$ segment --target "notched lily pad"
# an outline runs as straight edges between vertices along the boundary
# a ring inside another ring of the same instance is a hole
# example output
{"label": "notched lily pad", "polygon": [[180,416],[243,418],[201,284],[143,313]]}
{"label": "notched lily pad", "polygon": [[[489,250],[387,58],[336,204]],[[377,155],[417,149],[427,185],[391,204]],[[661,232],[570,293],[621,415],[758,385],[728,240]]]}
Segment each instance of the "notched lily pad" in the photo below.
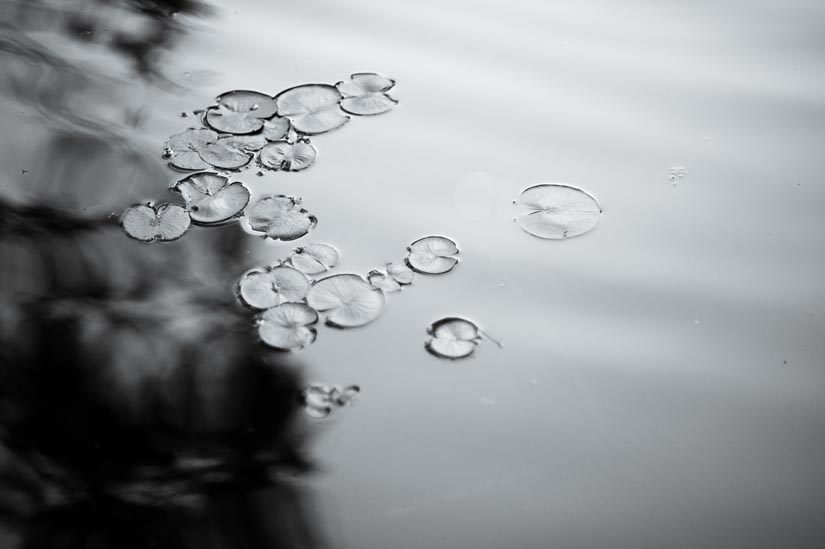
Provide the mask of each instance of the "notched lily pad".
{"label": "notched lily pad", "polygon": [[466,357],[473,353],[481,337],[478,327],[471,321],[456,317],[448,317],[436,321],[427,329],[427,333],[431,336],[424,346],[432,354],[441,358],[457,359]]}
{"label": "notched lily pad", "polygon": [[277,349],[291,351],[303,349],[315,341],[317,332],[312,326],[318,322],[318,315],[316,311],[305,304],[287,302],[269,309],[264,312],[258,322],[258,335],[266,345]]}
{"label": "notched lily pad", "polygon": [[259,156],[259,160],[262,165],[273,170],[294,171],[299,171],[310,167],[314,162],[317,155],[317,151],[314,146],[304,141],[300,140],[294,143],[286,141],[276,141],[268,144],[262,148]]}
{"label": "notched lily pad", "polygon": [[281,92],[275,97],[278,115],[289,119],[296,131],[309,135],[314,135],[324,133],[340,127],[349,122],[350,118],[340,110],[341,95],[336,87],[324,84],[307,84],[288,89]]}
{"label": "notched lily pad", "polygon": [[245,273],[239,281],[238,288],[239,297],[244,304],[254,309],[267,309],[286,302],[298,302],[305,298],[310,287],[310,283],[305,274],[296,269],[286,266],[278,266],[270,268],[261,268],[253,269]]}
{"label": "notched lily pad", "polygon": [[179,181],[174,185],[173,190],[180,192],[184,199],[193,222],[204,224],[212,224],[219,223],[240,215],[250,200],[249,190],[240,182],[234,182],[230,183],[228,178],[212,172],[201,172],[187,177]]}
{"label": "notched lily pad", "polygon": [[574,237],[587,233],[599,223],[602,209],[594,197],[581,189],[572,186],[560,184],[540,184],[525,189],[515,203],[529,209],[528,213],[517,218],[516,221],[525,232],[543,239],[561,239]]}
{"label": "notched lily pad", "polygon": [[300,206],[300,200],[293,197],[282,195],[268,195],[260,198],[246,213],[250,228],[254,231],[263,233],[265,237],[287,241],[295,240],[307,234],[317,223],[317,219]]}
{"label": "notched lily pad", "polygon": [[128,236],[136,240],[145,242],[160,241],[171,241],[180,238],[188,229],[191,222],[189,214],[183,207],[172,204],[153,205],[149,204],[136,204],[127,209],[121,219],[121,225]]}
{"label": "notched lily pad", "polygon": [[245,90],[235,90],[220,95],[217,99],[218,106],[208,108],[206,112],[204,118],[209,127],[221,132],[236,134],[249,134],[260,130],[264,125],[264,120],[272,117],[277,109],[276,103],[272,97],[258,92]]}
{"label": "notched lily pad", "polygon": [[218,141],[218,133],[208,129],[190,129],[171,136],[167,142],[164,155],[168,160],[169,166],[183,170],[194,171],[209,168],[209,164],[201,158],[199,152],[206,147]]}
{"label": "notched lily pad", "polygon": [[386,267],[386,272],[375,270],[371,271],[368,275],[368,280],[372,286],[387,292],[392,292],[401,290],[402,286],[412,284],[414,273],[411,269],[404,265],[393,263],[388,263]]}
{"label": "notched lily pad", "polygon": [[460,253],[455,243],[446,237],[436,236],[428,236],[420,239],[412,243],[408,248],[409,253],[406,259],[407,265],[416,272],[428,274],[440,274],[448,272],[454,268],[458,261],[454,256]]}
{"label": "notched lily pad", "polygon": [[276,141],[285,140],[289,134],[291,127],[289,119],[276,116],[271,119],[265,121],[260,135],[267,141]]}
{"label": "notched lily pad", "polygon": [[312,275],[327,271],[337,265],[340,259],[340,255],[337,249],[330,245],[322,243],[314,243],[302,247],[296,248],[289,259],[290,263],[297,269],[309,275]]}
{"label": "notched lily pad", "polygon": [[327,277],[314,283],[307,295],[307,303],[318,311],[327,311],[326,323],[341,328],[355,327],[364,325],[378,318],[384,309],[385,297],[382,291],[374,288],[365,280],[361,276],[353,274],[340,274]]}
{"label": "notched lily pad", "polygon": [[338,386],[332,386],[317,384],[312,384],[304,388],[302,392],[301,400],[307,414],[316,419],[322,419],[327,417],[339,408],[352,405],[358,398],[360,394],[360,386],[354,385],[342,388]]}
{"label": "notched lily pad", "polygon": [[341,108],[348,113],[356,115],[374,115],[386,112],[396,106],[397,100],[389,96],[386,92],[396,85],[394,80],[372,73],[357,73],[351,75],[351,80],[339,82],[336,86],[343,97],[341,104]]}

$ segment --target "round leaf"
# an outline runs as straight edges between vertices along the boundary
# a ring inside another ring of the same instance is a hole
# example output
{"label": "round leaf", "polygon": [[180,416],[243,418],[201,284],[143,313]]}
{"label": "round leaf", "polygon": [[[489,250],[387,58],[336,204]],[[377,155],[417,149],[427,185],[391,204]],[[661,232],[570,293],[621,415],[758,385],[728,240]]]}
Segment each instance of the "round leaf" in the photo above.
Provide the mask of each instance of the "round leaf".
{"label": "round leaf", "polygon": [[316,218],[300,207],[297,198],[281,195],[268,195],[260,198],[246,213],[250,228],[254,231],[263,233],[267,237],[284,241],[294,240],[307,234],[317,223]]}
{"label": "round leaf", "polygon": [[253,155],[247,153],[231,144],[221,140],[216,143],[210,144],[204,147],[199,153],[201,158],[210,165],[222,169],[233,170],[244,166],[249,163]]}
{"label": "round leaf", "polygon": [[225,221],[240,214],[246,206],[250,198],[249,190],[240,182],[229,183],[229,179],[225,177],[212,172],[204,172],[191,175],[176,183],[172,190],[180,192],[186,203],[192,220],[198,223],[211,224]]}
{"label": "round leaf", "polygon": [[239,282],[239,295],[243,303],[254,309],[267,309],[285,302],[296,302],[304,299],[310,287],[310,283],[306,276],[296,269],[285,266],[279,266],[274,268],[254,269],[249,271],[242,276]]}
{"label": "round leaf", "polygon": [[264,311],[259,321],[258,326],[259,337],[265,344],[280,350],[300,350],[313,343],[316,337],[316,330],[310,326],[318,322],[318,314],[313,308],[301,303],[284,303]]}
{"label": "round leaf", "polygon": [[349,121],[349,117],[340,110],[341,95],[336,87],[324,84],[307,84],[288,89],[277,95],[275,99],[278,106],[278,115],[289,119],[296,131],[306,134],[312,135],[324,133],[340,127]]}
{"label": "round leaf", "polygon": [[310,144],[303,141],[298,141],[295,143],[290,143],[286,141],[276,141],[269,144],[262,148],[259,158],[261,164],[273,170],[298,171],[308,168],[314,163],[317,153],[316,149]]}
{"label": "round leaf", "polygon": [[385,93],[395,85],[394,80],[372,73],[358,73],[352,75],[349,81],[339,82],[336,86],[344,98],[341,102],[341,108],[348,113],[356,115],[374,115],[384,113],[396,106],[397,101]]}
{"label": "round leaf", "polygon": [[601,208],[594,197],[582,190],[572,186],[557,184],[541,184],[524,189],[516,203],[526,207],[531,211],[515,219],[520,227],[529,234],[546,239],[563,239],[581,235],[593,229],[599,221],[601,214]]}
{"label": "round leaf", "polygon": [[205,116],[206,123],[212,128],[218,131],[233,134],[246,134],[253,133],[261,129],[264,124],[264,119],[271,118],[276,112],[276,104],[272,97],[258,92],[243,90],[235,90],[223,94],[217,98],[218,105],[207,110]]}
{"label": "round leaf", "polygon": [[440,274],[448,272],[459,262],[454,256],[460,252],[453,241],[445,237],[437,236],[430,236],[418,240],[412,243],[408,248],[409,253],[406,259],[407,265],[416,272],[428,274]]}
{"label": "round leaf", "polygon": [[468,356],[474,351],[480,336],[478,328],[475,324],[465,319],[454,317],[446,317],[435,322],[426,330],[431,337],[425,344],[427,350],[438,357],[454,359],[461,358]]}
{"label": "round leaf", "polygon": [[190,216],[184,208],[173,204],[163,204],[155,206],[147,204],[137,204],[129,208],[121,218],[121,225],[128,236],[134,239],[146,242],[157,241],[171,241],[179,238],[186,232],[190,225]]}
{"label": "round leaf", "polygon": [[311,306],[320,311],[328,311],[326,323],[343,328],[360,326],[368,323],[378,318],[383,310],[385,299],[383,292],[374,288],[360,276],[353,274],[338,274],[319,280],[311,287],[307,295],[307,301]]}
{"label": "round leaf", "polygon": [[340,258],[340,254],[335,248],[330,245],[321,243],[315,243],[295,249],[290,259],[291,264],[296,268],[305,273],[311,275],[317,274],[328,270],[336,266]]}
{"label": "round leaf", "polygon": [[269,120],[265,121],[263,127],[261,135],[263,137],[268,141],[278,141],[283,140],[288,136],[291,125],[288,119],[277,116]]}
{"label": "round leaf", "polygon": [[206,169],[210,166],[200,157],[199,152],[205,147],[218,141],[218,134],[212,130],[204,129],[190,129],[174,135],[170,137],[166,145],[165,155],[168,156],[170,166],[183,170],[188,170],[192,171]]}

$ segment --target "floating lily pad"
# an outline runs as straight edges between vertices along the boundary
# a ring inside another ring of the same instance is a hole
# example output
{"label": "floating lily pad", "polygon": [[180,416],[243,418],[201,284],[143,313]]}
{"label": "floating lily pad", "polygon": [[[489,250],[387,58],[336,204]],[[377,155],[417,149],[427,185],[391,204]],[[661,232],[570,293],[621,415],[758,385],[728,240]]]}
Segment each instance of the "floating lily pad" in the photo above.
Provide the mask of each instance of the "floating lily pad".
{"label": "floating lily pad", "polygon": [[340,259],[340,255],[337,249],[327,244],[319,243],[316,243],[301,247],[296,248],[290,258],[290,262],[294,267],[307,274],[312,275],[326,271],[336,266]]}
{"label": "floating lily pad", "polygon": [[291,126],[289,119],[276,116],[271,119],[264,122],[263,128],[261,134],[267,141],[278,141],[286,139],[289,133]]}
{"label": "floating lily pad", "polygon": [[268,195],[260,198],[252,207],[247,210],[247,217],[250,228],[254,231],[263,233],[266,237],[288,241],[297,239],[308,233],[317,223],[317,219],[300,206],[300,200],[293,197],[281,195]]}
{"label": "floating lily pad", "polygon": [[128,236],[134,239],[146,242],[159,241],[171,241],[180,238],[189,228],[191,222],[189,214],[183,207],[172,204],[162,204],[153,206],[149,204],[138,204],[128,208],[121,219],[121,225]]}
{"label": "floating lily pad", "polygon": [[260,153],[259,160],[261,164],[273,170],[294,171],[299,171],[308,168],[314,163],[317,153],[316,149],[310,144],[303,141],[299,141],[292,143],[285,141],[275,141],[263,147]]}
{"label": "floating lily pad", "polygon": [[392,263],[388,263],[386,267],[386,272],[375,270],[371,271],[368,276],[368,280],[371,285],[386,292],[392,292],[401,290],[402,286],[411,284],[415,273],[405,265]]}
{"label": "floating lily pad", "polygon": [[436,356],[444,358],[455,359],[466,357],[472,354],[481,336],[478,328],[473,322],[457,317],[448,317],[435,321],[426,331],[431,336],[425,345],[427,350]]}
{"label": "floating lily pad", "polygon": [[249,163],[253,155],[246,152],[236,147],[230,143],[221,140],[216,143],[210,144],[204,147],[199,153],[201,158],[213,167],[222,169],[231,170],[237,169],[242,167]]}
{"label": "floating lily pad", "polygon": [[579,236],[591,230],[598,224],[601,214],[601,209],[595,198],[579,188],[560,184],[539,184],[523,190],[516,203],[530,209],[528,213],[515,219],[526,233],[545,239],[561,239]]}
{"label": "floating lily pad", "polygon": [[277,115],[289,119],[296,131],[304,134],[313,135],[324,133],[340,127],[349,121],[350,117],[342,112],[339,104],[342,98],[336,87],[324,84],[308,84],[291,88],[282,92],[275,97],[278,106]]}
{"label": "floating lily pad", "polygon": [[318,314],[314,309],[302,303],[294,303],[288,302],[266,310],[262,315],[258,323],[258,334],[262,341],[267,345],[280,350],[300,350],[314,342],[316,337],[316,330],[311,326],[318,322]]}
{"label": "floating lily pad", "polygon": [[228,178],[212,172],[203,172],[188,176],[175,184],[173,190],[181,193],[187,205],[192,220],[198,223],[207,224],[219,223],[239,215],[246,206],[250,198],[249,190],[240,182],[234,182],[230,183]]}
{"label": "floating lily pad", "polygon": [[417,272],[428,274],[440,274],[448,272],[454,268],[458,261],[454,256],[460,252],[453,241],[445,237],[437,236],[430,236],[418,240],[412,243],[408,248],[409,253],[406,260],[408,266]]}
{"label": "floating lily pad", "polygon": [[343,388],[336,386],[314,384],[305,387],[302,393],[302,400],[307,414],[316,419],[322,419],[329,416],[338,408],[351,405],[355,402],[360,394],[360,387],[353,385]]}
{"label": "floating lily pad", "polygon": [[248,271],[240,279],[238,288],[241,301],[253,309],[267,309],[285,302],[298,302],[305,298],[310,287],[310,283],[305,274],[296,269],[286,266],[278,266],[271,268],[259,268]]}
{"label": "floating lily pad", "polygon": [[336,86],[343,97],[341,104],[341,108],[348,113],[356,115],[374,115],[384,113],[395,107],[397,101],[385,93],[395,85],[395,81],[373,73],[357,73],[351,75],[351,80],[339,82]]}
{"label": "floating lily pad", "polygon": [[253,133],[261,129],[264,124],[264,120],[272,117],[277,109],[276,103],[272,97],[255,91],[235,90],[223,94],[217,98],[218,106],[209,108],[205,114],[205,120],[209,127],[221,132],[236,134],[246,134]]}
{"label": "floating lily pad", "polygon": [[258,151],[267,144],[267,140],[263,134],[257,134],[255,135],[227,135],[219,138],[218,143],[226,145],[242,151],[251,152]]}
{"label": "floating lily pad", "polygon": [[360,276],[353,274],[338,274],[319,280],[311,287],[307,295],[307,302],[318,311],[328,311],[326,322],[331,325],[343,328],[360,326],[368,323],[379,317],[383,310],[385,300],[384,293],[380,290],[374,288]]}
{"label": "floating lily pad", "polygon": [[199,153],[202,149],[218,141],[218,134],[212,130],[206,129],[190,129],[174,135],[170,137],[166,145],[165,154],[169,161],[169,165],[175,168],[192,171],[206,169],[210,167],[201,157]]}

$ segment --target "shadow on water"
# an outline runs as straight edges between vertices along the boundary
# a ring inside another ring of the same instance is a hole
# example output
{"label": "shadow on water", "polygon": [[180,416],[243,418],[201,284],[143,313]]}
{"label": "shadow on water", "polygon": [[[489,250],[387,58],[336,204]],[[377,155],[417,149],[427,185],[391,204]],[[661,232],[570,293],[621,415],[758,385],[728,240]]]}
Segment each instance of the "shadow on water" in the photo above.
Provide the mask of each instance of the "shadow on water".
{"label": "shadow on water", "polygon": [[4,106],[17,105],[36,113],[24,121],[40,139],[24,145],[36,163],[20,182],[0,187],[0,500],[0,520],[18,536],[20,546],[29,548],[132,547],[230,547],[241,548],[316,547],[322,545],[302,476],[313,468],[303,450],[305,436],[298,411],[302,380],[284,355],[265,351],[256,338],[251,317],[236,304],[230,288],[245,262],[244,233],[236,226],[191,232],[187,238],[171,243],[148,245],[125,238],[114,212],[163,190],[167,176],[161,163],[130,140],[121,120],[96,112],[92,100],[78,108],[78,96],[106,81],[106,77],[79,69],[31,36],[43,33],[89,41],[110,49],[147,82],[157,77],[163,53],[185,29],[177,14],[205,9],[192,1],[60,1],[5,2],[1,9]]}

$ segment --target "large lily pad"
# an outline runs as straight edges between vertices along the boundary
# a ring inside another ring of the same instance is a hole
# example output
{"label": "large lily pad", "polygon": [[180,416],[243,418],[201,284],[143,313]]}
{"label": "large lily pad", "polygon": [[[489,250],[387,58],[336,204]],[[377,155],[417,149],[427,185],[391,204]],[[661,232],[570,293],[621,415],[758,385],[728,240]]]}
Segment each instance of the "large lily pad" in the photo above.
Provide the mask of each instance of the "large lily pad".
{"label": "large lily pad", "polygon": [[308,168],[314,163],[317,153],[313,145],[301,140],[293,143],[286,141],[276,141],[268,144],[261,149],[259,160],[262,165],[273,170],[294,171],[299,171]]}
{"label": "large lily pad", "polygon": [[319,280],[311,287],[307,295],[307,302],[318,311],[328,311],[326,322],[331,325],[343,328],[360,326],[368,323],[378,318],[382,312],[385,302],[384,292],[374,288],[360,276],[353,274],[338,274]]}
{"label": "large lily pad", "polygon": [[342,112],[339,105],[342,97],[336,87],[324,84],[307,84],[285,90],[275,97],[278,115],[289,119],[296,131],[305,134],[312,135],[324,133],[340,127],[349,121],[350,117]]}
{"label": "large lily pad", "polygon": [[448,272],[453,269],[458,262],[457,258],[453,257],[460,252],[453,241],[445,237],[437,236],[429,236],[413,242],[408,248],[409,253],[406,260],[408,266],[417,272],[428,274],[440,274]]}
{"label": "large lily pad", "polygon": [[372,73],[357,73],[351,75],[350,80],[339,82],[336,86],[343,97],[341,104],[341,108],[348,113],[356,115],[375,115],[389,111],[397,104],[397,100],[389,96],[386,92],[396,84],[394,80]]}
{"label": "large lily pad", "polygon": [[201,172],[187,177],[179,181],[174,185],[173,190],[181,193],[187,205],[192,221],[204,224],[210,224],[219,223],[237,216],[243,211],[250,199],[250,192],[241,182],[234,182],[230,183],[228,178],[212,172]]}
{"label": "large lily pad", "polygon": [[136,240],[145,242],[160,241],[170,241],[178,239],[188,230],[191,220],[186,210],[180,206],[172,204],[153,205],[149,204],[137,204],[130,207],[121,218],[121,225],[128,236]]}
{"label": "large lily pad", "polygon": [[456,317],[447,317],[434,322],[426,331],[431,336],[424,346],[428,351],[438,357],[453,359],[463,358],[472,354],[481,337],[478,327],[471,321]]}
{"label": "large lily pad", "polygon": [[543,239],[563,239],[582,235],[593,229],[599,222],[602,210],[595,198],[579,188],[560,184],[539,184],[523,190],[516,203],[529,209],[528,213],[517,218],[516,221],[525,232]]}
{"label": "large lily pad", "polygon": [[293,197],[282,195],[267,195],[260,198],[246,213],[250,228],[254,231],[262,233],[269,238],[287,241],[298,239],[308,233],[317,223],[317,219],[300,206],[300,200]]}
{"label": "large lily pad", "polygon": [[316,337],[316,330],[311,326],[318,322],[318,315],[316,311],[305,304],[288,302],[269,309],[264,312],[258,322],[258,334],[262,341],[267,345],[280,350],[300,350],[313,343]]}
{"label": "large lily pad", "polygon": [[336,266],[340,259],[340,255],[337,249],[330,245],[322,243],[314,243],[302,247],[296,248],[289,259],[290,263],[296,268],[305,273],[311,275],[317,274],[328,270]]}
{"label": "large lily pad", "polygon": [[209,126],[217,131],[234,134],[246,134],[253,133],[261,129],[264,124],[264,120],[272,117],[277,109],[276,103],[272,97],[258,92],[245,90],[235,90],[220,95],[217,99],[218,106],[209,108],[205,114],[205,121]]}
{"label": "large lily pad", "polygon": [[241,277],[238,287],[239,296],[242,302],[253,309],[267,309],[286,302],[298,302],[305,298],[310,288],[310,283],[305,274],[291,267],[285,266],[277,266],[272,268],[258,268],[248,271]]}
{"label": "large lily pad", "polygon": [[166,145],[165,152],[169,165],[182,170],[192,171],[205,169],[209,168],[209,164],[201,158],[199,152],[206,147],[218,141],[218,133],[208,129],[189,129],[170,137]]}
{"label": "large lily pad", "polygon": [[411,269],[404,265],[395,263],[388,263],[386,267],[386,272],[375,270],[371,271],[368,275],[368,280],[371,285],[386,292],[393,292],[401,290],[402,286],[412,284],[414,273]]}

